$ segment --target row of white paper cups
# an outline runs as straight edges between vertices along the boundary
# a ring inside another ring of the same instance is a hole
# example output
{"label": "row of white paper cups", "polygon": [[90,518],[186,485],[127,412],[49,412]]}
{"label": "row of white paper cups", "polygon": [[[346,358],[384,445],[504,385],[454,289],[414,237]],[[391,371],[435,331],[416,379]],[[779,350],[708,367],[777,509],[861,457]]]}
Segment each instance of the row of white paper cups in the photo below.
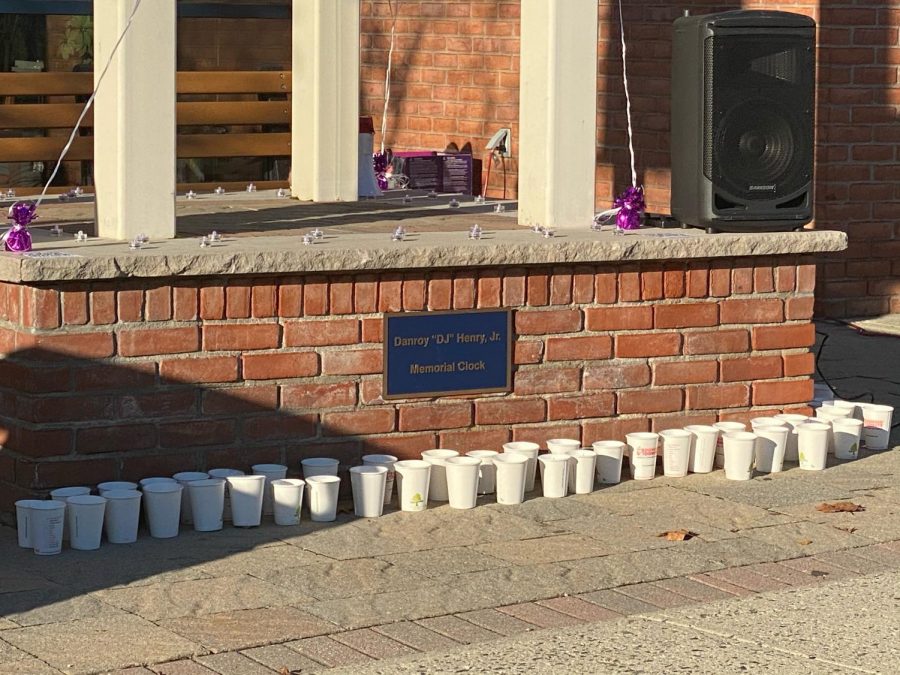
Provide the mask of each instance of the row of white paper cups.
{"label": "row of white paper cups", "polygon": [[[781,415],[751,419],[752,433],[740,422],[719,422],[712,426],[696,425],[654,433],[644,432],[628,434],[625,441],[598,441],[589,450],[573,439],[548,440],[549,455],[538,457],[539,445],[522,441],[505,444],[503,454],[488,450],[474,450],[461,457],[456,450],[435,449],[422,452],[422,460],[399,461],[391,455],[363,456],[364,465],[350,470],[356,516],[377,518],[391,498],[396,470],[401,510],[423,510],[428,501],[449,501],[454,508],[474,508],[478,494],[496,493],[499,504],[519,504],[534,487],[536,468],[540,461],[544,497],[592,492],[595,476],[603,484],[619,483],[623,458],[628,455],[633,479],[650,479],[656,474],[657,454],[662,455],[665,476],[710,472],[719,459],[729,479],[748,480],[754,468],[764,472],[780,472],[784,461],[800,461],[801,469],[823,469],[829,449],[840,459],[856,458],[863,430],[890,428],[891,407],[833,401],[818,408],[816,420],[800,415]],[[59,553],[66,525],[72,534],[72,548],[91,549],[99,547],[103,529],[111,543],[128,543],[136,540],[142,496],[152,537],[177,537],[180,521],[202,531],[220,530],[229,515],[236,526],[259,526],[262,513],[274,515],[276,524],[297,525],[305,486],[312,520],[327,522],[336,519],[339,483],[337,459],[311,458],[301,461],[305,481],[286,478],[288,466],[273,464],[254,465],[251,477],[236,469],[214,469],[208,472],[182,472],[170,478],[146,478],[139,485],[125,481],[99,484],[99,496],[92,496],[87,487],[61,488],[51,492],[51,501],[23,500],[17,503],[20,545],[45,553]],[[875,424],[853,417],[884,412]],[[871,447],[882,435],[866,434]]]}

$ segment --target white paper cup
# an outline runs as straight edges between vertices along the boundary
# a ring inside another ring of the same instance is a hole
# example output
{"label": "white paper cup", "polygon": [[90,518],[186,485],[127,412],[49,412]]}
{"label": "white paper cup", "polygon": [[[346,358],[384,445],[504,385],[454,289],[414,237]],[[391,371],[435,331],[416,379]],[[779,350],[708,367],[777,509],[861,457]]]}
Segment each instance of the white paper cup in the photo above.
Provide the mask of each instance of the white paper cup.
{"label": "white paper cup", "polygon": [[338,476],[339,460],[333,458],[315,457],[301,460],[301,468],[304,478],[323,475]]}
{"label": "white paper cup", "polygon": [[313,522],[331,522],[336,520],[340,481],[339,477],[330,475],[309,476],[306,480],[310,504],[310,517]]}
{"label": "white paper cup", "polygon": [[493,459],[500,454],[496,451],[488,450],[474,450],[466,453],[466,456],[477,458],[481,460],[479,475],[478,494],[493,494],[496,489],[496,470]]}
{"label": "white paper cup", "polygon": [[70,547],[75,550],[95,550],[100,548],[102,537],[107,499],[103,497],[86,494],[67,497],[66,518],[70,535]]}
{"label": "white paper cup", "polygon": [[809,422],[798,425],[795,429],[798,435],[798,453],[800,468],[804,470],[824,470],[826,465],[828,439],[831,432],[831,425],[819,422]]}
{"label": "white paper cup", "polygon": [[626,440],[633,480],[649,480],[655,476],[657,455],[659,440],[659,434],[651,432],[637,432],[626,434]]}
{"label": "white paper cup", "polygon": [[137,490],[139,486],[137,483],[129,481],[111,481],[107,482],[104,482],[97,485],[97,490],[99,495],[103,496],[105,492],[116,490],[116,491],[120,491],[124,490],[129,491]]}
{"label": "white paper cup", "polygon": [[176,479],[168,477],[158,477],[149,477],[138,480],[139,485],[139,489],[143,490],[143,488],[147,485],[155,483],[172,483],[177,484],[178,482]]}
{"label": "white paper cup", "polygon": [[176,482],[164,482],[160,481],[147,484],[142,488],[144,508],[151,537],[161,539],[177,537],[179,533],[181,502],[184,487]]}
{"label": "white paper cup", "polygon": [[479,477],[482,462],[478,457],[458,456],[444,460],[448,487],[449,505],[456,509],[470,509],[475,507],[477,500]]}
{"label": "white paper cup", "polygon": [[694,473],[709,473],[713,470],[717,443],[720,429],[709,425],[690,425],[684,428],[692,434],[692,440],[690,454],[690,471]]}
{"label": "white paper cup", "polygon": [[30,506],[30,517],[31,537],[34,553],[38,555],[55,555],[60,553],[62,549],[62,539],[66,506],[65,502],[54,500],[44,500]]}
{"label": "white paper cup", "polygon": [[724,466],[726,479],[743,481],[750,480],[752,476],[755,459],[757,435],[753,432],[739,431],[728,431],[723,434],[724,452]]}
{"label": "white paper cup", "polygon": [[399,504],[402,511],[415,512],[426,510],[429,495],[430,479],[432,464],[423,460],[402,460],[395,463],[394,468],[396,473],[398,497]]}
{"label": "white paper cup", "polygon": [[281,526],[299,525],[301,518],[301,510],[305,481],[298,479],[280,479],[272,482],[273,496],[273,512],[275,524]]}
{"label": "white paper cup", "polygon": [[267,476],[260,474],[255,475],[231,476],[225,479],[227,483],[231,502],[231,508],[232,522],[235,527],[255,527],[260,525],[265,491],[267,483]]}
{"label": "white paper cup", "polygon": [[846,408],[851,410],[850,416],[861,421],[864,420],[861,404],[854,402],[837,399],[827,400],[822,403],[823,408],[824,407]]}
{"label": "white paper cup", "polygon": [[567,453],[569,457],[568,478],[568,492],[575,494],[588,494],[593,492],[597,458],[597,454],[592,449],[580,448],[571,450]]}
{"label": "white paper cup", "polygon": [[19,547],[33,549],[31,517],[31,507],[35,504],[42,503],[43,500],[25,499],[27,500],[19,500],[15,502],[17,521],[17,534]]}
{"label": "white paper cup", "polygon": [[357,517],[368,518],[380,517],[383,513],[384,503],[384,495],[388,470],[385,466],[364,465],[350,468],[350,475],[354,506],[354,512]]}
{"label": "white paper cup", "polygon": [[537,459],[540,447],[537,443],[519,441],[506,443],[502,446],[504,453],[520,454],[526,456],[528,463],[526,467],[525,488],[526,493],[534,490],[535,478],[537,467]]}
{"label": "white paper cup", "polygon": [[[830,424],[835,420],[848,418],[852,417],[853,410],[849,408],[845,408],[823,405],[815,410],[815,417],[817,421]],[[830,434],[828,441],[828,454],[833,455],[835,451],[834,444],[833,434]]]}
{"label": "white paper cup", "polygon": [[791,429],[791,433],[789,434],[785,451],[784,461],[789,462],[798,462],[798,444],[797,446],[798,437],[796,427],[800,424],[808,422],[811,418],[803,415],[795,414],[779,414],[774,417],[779,420]]}
{"label": "white paper cup", "polygon": [[189,483],[196,481],[206,480],[210,478],[209,474],[205,472],[198,472],[188,471],[174,474],[173,477],[184,488],[182,492],[181,521],[182,524],[190,524],[193,522],[192,513],[192,503],[189,490]]}
{"label": "white paper cup", "polygon": [[756,469],[761,472],[768,473],[782,472],[783,467],[784,455],[791,429],[785,425],[778,425],[764,424],[755,427],[753,432],[757,434],[756,451]]}
{"label": "white paper cup", "polygon": [[194,530],[203,532],[221,530],[223,526],[223,514],[225,489],[226,481],[220,477],[194,481],[187,481],[184,487],[188,493],[193,517]]}
{"label": "white paper cup", "polygon": [[834,419],[849,418],[853,417],[853,408],[823,405],[816,409],[815,410],[815,418],[830,421]]}
{"label": "white paper cup", "polygon": [[[69,497],[83,495],[87,495],[91,493],[91,488],[84,486],[76,486],[72,487],[64,487],[55,489],[50,491],[49,495],[51,499],[59,501],[66,502]],[[63,537],[63,541],[69,541],[68,523],[68,519],[64,519]]]}
{"label": "white paper cup", "polygon": [[136,490],[108,490],[102,495],[108,500],[105,513],[104,527],[107,539],[111,544],[123,544],[134,543],[137,539],[142,493]]}
{"label": "white paper cup", "polygon": [[384,454],[373,454],[371,455],[364,455],[362,458],[363,464],[367,466],[384,466],[387,470],[384,499],[384,505],[388,505],[391,501],[395,479],[395,471],[394,466],[398,459],[396,456]]}
{"label": "white paper cup", "polygon": [[494,457],[493,461],[496,472],[496,495],[497,503],[507,505],[523,503],[527,482],[529,458],[525,453],[511,452],[505,452]]}
{"label": "white paper cup", "polygon": [[567,454],[572,450],[580,449],[582,446],[580,440],[570,439],[550,439],[546,441],[548,451],[552,454]]}
{"label": "white paper cup", "polygon": [[432,449],[421,452],[422,459],[432,465],[429,492],[429,501],[444,502],[449,501],[449,495],[446,475],[445,460],[451,457],[455,457],[459,455],[458,451],[449,449]]}
{"label": "white paper cup", "polygon": [[568,484],[568,477],[569,459],[568,455],[550,454],[546,454],[538,457],[538,461],[540,465],[542,489],[543,489],[543,496],[547,498],[559,498],[567,496]]}
{"label": "white paper cup", "polygon": [[867,450],[879,451],[888,449],[890,432],[892,423],[893,407],[888,405],[874,404],[862,404],[862,410],[864,418],[864,426],[862,434]]}
{"label": "white paper cup", "polygon": [[272,490],[271,485],[274,480],[283,479],[287,476],[288,467],[280,464],[256,464],[251,466],[252,474],[265,476],[265,483],[263,495],[262,515],[272,515],[273,511]]}
{"label": "white paper cup", "polygon": [[760,426],[784,426],[784,422],[773,416],[763,416],[750,419],[751,430],[753,431]]}
{"label": "white paper cup", "polygon": [[717,439],[716,452],[714,463],[715,468],[724,468],[724,434],[734,431],[745,431],[747,425],[743,423],[731,421],[714,422],[712,426],[718,428],[720,433]]}
{"label": "white paper cup", "polygon": [[838,459],[857,459],[860,445],[863,428],[863,423],[860,419],[852,418],[836,419],[832,421],[832,438],[835,451],[835,457]]}
{"label": "white paper cup", "polygon": [[[246,475],[244,471],[236,469],[226,468],[215,468],[207,472],[210,478],[220,478],[225,479],[231,476],[241,476]],[[231,521],[231,506],[229,490],[226,482],[225,488],[223,512],[223,519],[226,523]]]}
{"label": "white paper cup", "polygon": [[668,477],[683,477],[687,475],[690,461],[690,450],[693,437],[692,433],[683,429],[670,429],[659,432],[662,440],[662,448],[664,475]]}
{"label": "white paper cup", "polygon": [[597,441],[593,443],[592,447],[597,456],[596,465],[597,477],[600,483],[605,485],[618,484],[621,480],[621,475],[623,459],[626,446],[624,442],[612,440]]}

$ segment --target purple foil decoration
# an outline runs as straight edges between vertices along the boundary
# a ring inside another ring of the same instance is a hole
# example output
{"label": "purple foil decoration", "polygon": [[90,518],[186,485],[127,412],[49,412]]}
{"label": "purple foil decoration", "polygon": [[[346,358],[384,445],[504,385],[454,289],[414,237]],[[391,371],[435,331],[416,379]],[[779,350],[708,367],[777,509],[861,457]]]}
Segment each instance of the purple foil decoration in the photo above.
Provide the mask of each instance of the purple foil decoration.
{"label": "purple foil decoration", "polygon": [[373,159],[374,171],[378,185],[381,190],[387,190],[389,187],[387,172],[389,162],[387,153],[373,153]]}
{"label": "purple foil decoration", "polygon": [[30,233],[26,227],[36,218],[36,204],[32,202],[16,202],[9,210],[9,219],[13,220],[14,224],[3,237],[5,251],[22,253],[32,250],[32,242]]}
{"label": "purple foil decoration", "polygon": [[614,202],[614,206],[619,208],[616,218],[616,225],[618,229],[624,231],[637,229],[641,226],[644,212],[646,208],[642,187],[628,187]]}

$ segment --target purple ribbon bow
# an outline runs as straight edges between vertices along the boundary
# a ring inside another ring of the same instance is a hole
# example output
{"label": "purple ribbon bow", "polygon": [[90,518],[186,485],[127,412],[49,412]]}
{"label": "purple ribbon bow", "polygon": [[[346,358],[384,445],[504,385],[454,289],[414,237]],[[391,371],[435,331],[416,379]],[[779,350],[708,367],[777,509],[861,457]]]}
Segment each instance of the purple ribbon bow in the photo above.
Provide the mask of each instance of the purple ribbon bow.
{"label": "purple ribbon bow", "polygon": [[16,202],[9,210],[8,218],[12,220],[14,224],[3,237],[5,251],[21,253],[30,251],[32,247],[31,235],[27,227],[36,217],[36,204],[32,202]]}
{"label": "purple ribbon bow", "polygon": [[614,202],[614,206],[619,208],[616,218],[616,224],[618,229],[623,230],[631,230],[638,229],[641,225],[644,212],[646,207],[642,187],[628,187]]}

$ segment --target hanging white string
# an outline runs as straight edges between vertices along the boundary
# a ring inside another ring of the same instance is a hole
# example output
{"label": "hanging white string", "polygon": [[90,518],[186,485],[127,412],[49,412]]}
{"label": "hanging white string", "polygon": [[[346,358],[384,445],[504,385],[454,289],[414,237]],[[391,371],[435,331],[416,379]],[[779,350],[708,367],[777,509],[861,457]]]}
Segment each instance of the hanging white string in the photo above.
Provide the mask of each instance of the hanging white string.
{"label": "hanging white string", "polygon": [[[627,49],[625,35],[625,29],[622,4],[622,0],[618,0],[621,48],[623,71],[623,82],[626,99],[626,113],[632,187],[637,187],[637,179],[636,164],[633,140],[633,129],[631,109],[631,103],[627,73]],[[596,214],[594,218],[594,227],[598,228],[616,216],[620,210],[618,206]]]}
{"label": "hanging white string", "polygon": [[396,15],[391,0],[387,0],[392,19],[389,49],[384,89],[385,93],[381,130],[381,138],[380,151],[382,155],[385,153],[385,138],[387,130],[388,111],[391,89],[391,80],[392,60],[395,44]]}
{"label": "hanging white string", "polygon": [[63,161],[73,144],[82,123],[93,103],[103,80],[111,65],[113,60],[131,25],[142,0],[135,0],[130,14],[123,30],[113,47],[106,63],[96,80],[94,88],[75,124],[70,136],[59,157],[49,179],[35,202],[38,207],[46,195],[47,191],[56,177]]}
{"label": "hanging white string", "polygon": [[626,99],[626,111],[630,159],[631,167],[632,187],[637,187],[637,177],[633,137],[633,130],[631,110],[631,102],[628,83],[627,70],[627,52],[622,4],[622,0],[618,0],[619,15],[623,73],[623,81]]}

